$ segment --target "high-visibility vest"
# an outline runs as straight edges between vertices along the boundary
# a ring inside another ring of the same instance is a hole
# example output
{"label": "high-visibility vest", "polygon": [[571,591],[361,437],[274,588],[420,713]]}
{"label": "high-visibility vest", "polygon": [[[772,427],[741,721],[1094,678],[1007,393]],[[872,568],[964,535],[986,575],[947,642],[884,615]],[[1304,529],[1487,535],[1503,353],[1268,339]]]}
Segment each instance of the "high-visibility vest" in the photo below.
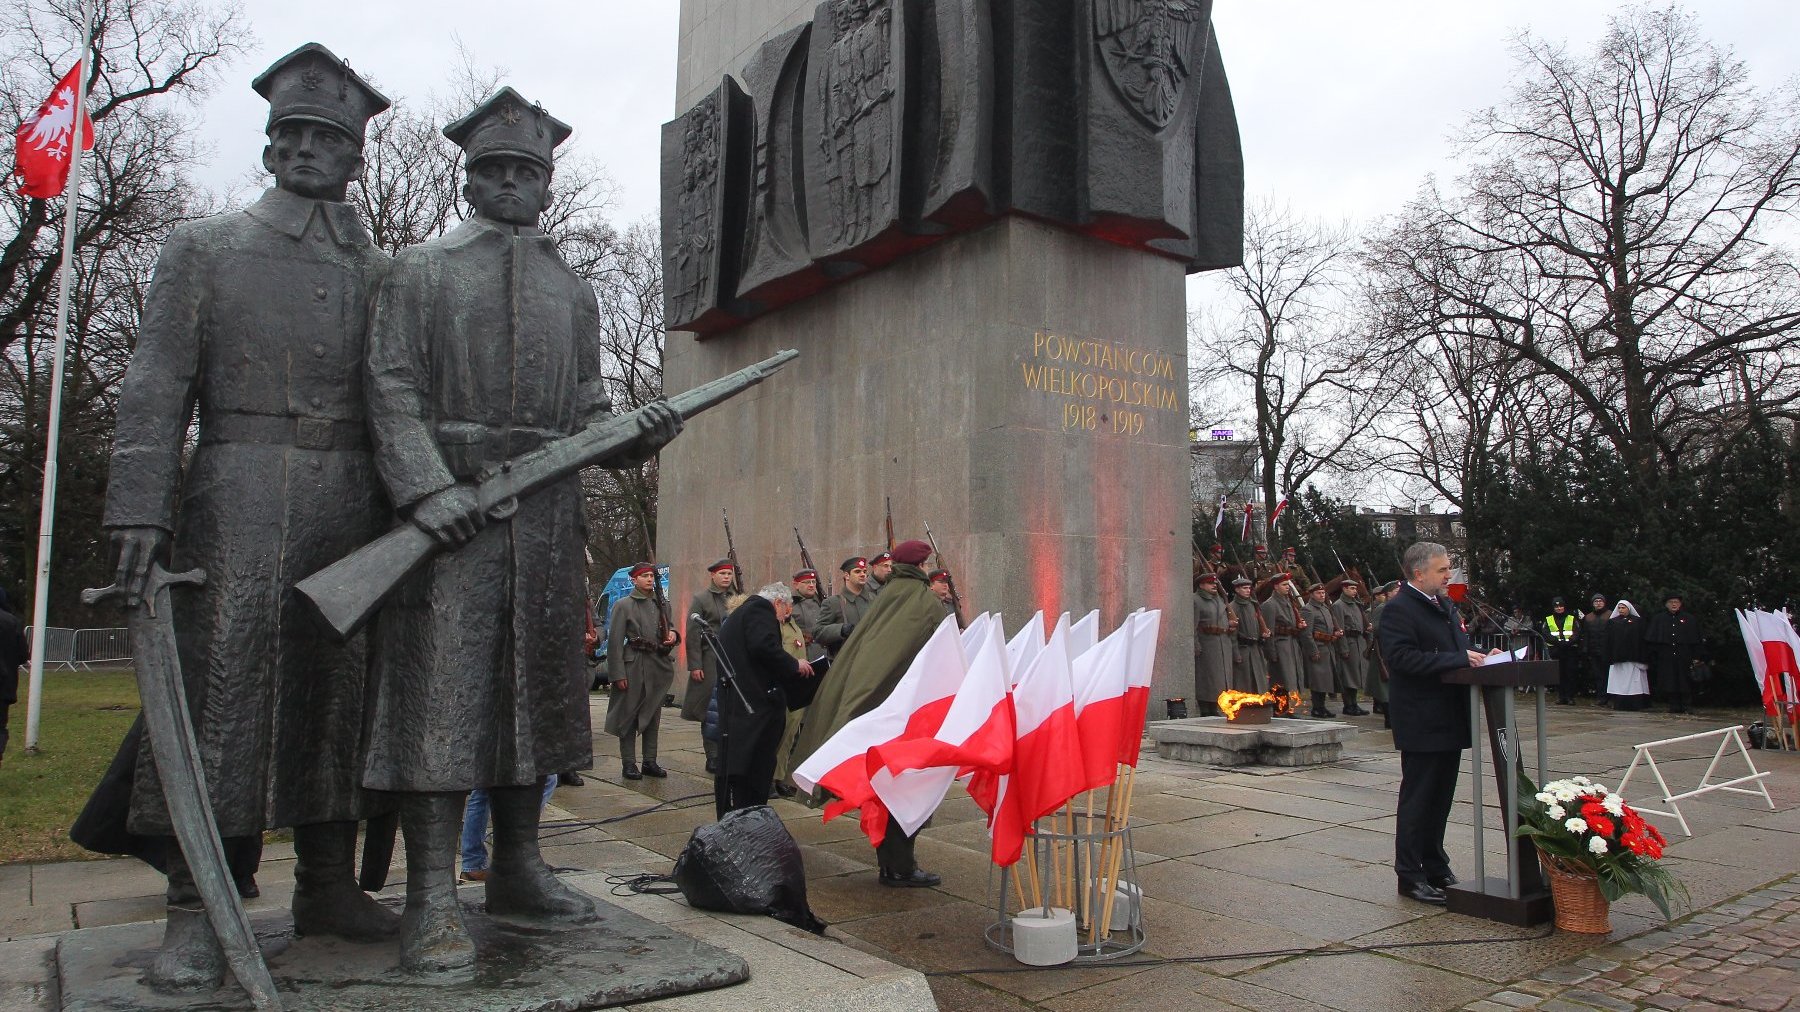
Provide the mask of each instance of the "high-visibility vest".
{"label": "high-visibility vest", "polygon": [[1552,614],[1545,617],[1545,621],[1551,640],[1559,642],[1569,642],[1574,638],[1576,620],[1574,614],[1566,614],[1561,617],[1563,622],[1562,628],[1558,628],[1556,615]]}

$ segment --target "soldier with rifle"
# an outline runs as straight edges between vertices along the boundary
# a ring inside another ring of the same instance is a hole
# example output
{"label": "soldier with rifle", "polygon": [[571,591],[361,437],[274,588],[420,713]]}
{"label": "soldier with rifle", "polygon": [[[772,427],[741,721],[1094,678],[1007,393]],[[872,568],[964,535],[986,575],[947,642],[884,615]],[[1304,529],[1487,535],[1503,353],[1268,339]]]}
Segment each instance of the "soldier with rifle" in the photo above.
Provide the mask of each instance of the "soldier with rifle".
{"label": "soldier with rifle", "polygon": [[1337,646],[1343,638],[1334,610],[1328,601],[1326,586],[1315,582],[1308,589],[1306,603],[1301,607],[1306,627],[1301,648],[1305,664],[1306,686],[1311,696],[1311,716],[1318,718],[1336,717],[1327,707],[1328,696],[1339,689],[1339,677],[1336,660]]}
{"label": "soldier with rifle", "polygon": [[[681,718],[691,722],[703,722],[717,682],[718,659],[712,650],[713,639],[703,634],[702,624],[715,632],[722,627],[728,610],[727,603],[738,580],[738,570],[733,559],[728,557],[716,561],[707,568],[708,584],[694,594],[688,606],[685,635],[687,676],[680,712]],[[707,774],[717,774],[718,742],[702,735]]]}
{"label": "soldier with rifle", "polygon": [[[955,616],[959,628],[966,628],[962,600],[953,573],[947,568],[947,564],[927,523],[924,527],[927,542],[930,546],[934,563],[937,567],[928,577],[928,581],[933,590],[950,608],[950,614]],[[940,581],[943,585],[941,592],[938,587]]]}
{"label": "soldier with rifle", "polygon": [[795,527],[794,532],[799,550],[802,566],[789,581],[795,597],[792,621],[799,627],[809,648],[816,641],[821,611],[825,595],[820,582],[820,574],[811,557],[799,529]]}
{"label": "soldier with rifle", "polygon": [[1353,577],[1344,577],[1338,582],[1337,597],[1333,605],[1342,637],[1337,644],[1337,663],[1343,690],[1343,714],[1347,716],[1363,716],[1369,712],[1360,707],[1357,696],[1368,688],[1369,652],[1372,642],[1368,613],[1361,595],[1361,583]]}
{"label": "soldier with rifle", "polygon": [[869,580],[867,587],[867,595],[871,600],[878,596],[890,578],[894,564],[893,555],[887,551],[882,551],[868,559]]}
{"label": "soldier with rifle", "polygon": [[1270,632],[1254,597],[1254,583],[1248,578],[1239,574],[1232,581],[1232,596],[1229,615],[1233,620],[1232,689],[1259,694],[1270,690],[1266,651]]}
{"label": "soldier with rifle", "polygon": [[869,561],[860,555],[844,559],[840,566],[843,577],[843,588],[826,600],[821,609],[817,638],[835,658],[842,649],[858,622],[873,604],[875,596],[867,590],[869,574]]}
{"label": "soldier with rifle", "polygon": [[1192,711],[1196,716],[1216,716],[1218,696],[1231,687],[1234,636],[1237,632],[1237,619],[1219,585],[1219,575],[1207,571],[1198,577],[1194,599],[1195,629],[1194,658],[1194,703]]}
{"label": "soldier with rifle", "polygon": [[[442,132],[465,152],[465,196],[474,214],[447,234],[402,252],[379,290],[370,323],[367,392],[377,468],[398,511],[439,546],[437,557],[415,567],[383,611],[377,637],[376,706],[363,785],[398,795],[407,855],[407,899],[399,943],[402,970],[423,974],[469,967],[476,957],[456,895],[455,867],[465,795],[478,786],[490,792],[495,847],[485,887],[489,913],[546,922],[585,923],[598,917],[591,899],[555,877],[538,851],[539,800],[546,775],[592,765],[592,742],[581,641],[585,544],[579,470],[558,467],[508,502],[487,502],[491,482],[533,472],[526,464],[597,431],[612,432],[601,370],[598,309],[592,286],[567,265],[538,223],[549,196],[555,151],[572,129],[506,87]],[[629,467],[649,458],[681,430],[679,411],[660,400],[633,414],[630,441],[612,443],[608,455],[573,463]],[[657,638],[652,652],[671,649],[677,638],[662,608],[655,623],[620,622],[613,637]],[[622,667],[614,674],[640,693],[637,677]]]}
{"label": "soldier with rifle", "polygon": [[1266,644],[1271,687],[1279,685],[1284,692],[1298,692],[1306,682],[1305,654],[1309,651],[1301,645],[1301,637],[1307,636],[1308,624],[1302,612],[1298,591],[1290,575],[1278,572],[1258,588],[1258,594],[1263,597],[1260,612],[1269,637]]}
{"label": "soldier with rifle", "polygon": [[[673,679],[673,652],[679,640],[662,597],[657,566],[645,561],[630,569],[633,591],[614,605],[609,622],[608,665],[612,686],[604,729],[619,738],[623,778],[640,781],[645,775],[661,779],[668,774],[657,762],[662,700]],[[640,738],[642,745],[642,766],[638,763]]]}

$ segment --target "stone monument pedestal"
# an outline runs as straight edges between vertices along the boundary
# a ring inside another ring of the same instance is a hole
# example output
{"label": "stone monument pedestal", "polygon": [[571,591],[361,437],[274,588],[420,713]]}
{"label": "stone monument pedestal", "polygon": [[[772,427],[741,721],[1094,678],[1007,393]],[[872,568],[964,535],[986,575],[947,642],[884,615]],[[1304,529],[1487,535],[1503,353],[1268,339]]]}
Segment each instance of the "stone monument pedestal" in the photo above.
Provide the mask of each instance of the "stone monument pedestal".
{"label": "stone monument pedestal", "polygon": [[1034,611],[1099,611],[1107,632],[1133,608],[1163,608],[1155,698],[1178,693],[1192,681],[1188,417],[1182,263],[1015,216],[959,236],[712,339],[671,333],[666,350],[665,385],[680,390],[792,347],[802,355],[774,381],[698,416],[660,458],[659,552],[671,566],[671,598],[680,608],[725,548],[719,509],[728,506],[747,589],[789,576],[800,566],[792,530],[799,526],[823,575],[835,578],[838,560],[882,548],[885,501],[891,497],[896,536],[919,537],[928,523],[955,574],[968,613],[1001,610],[1014,630]]}
{"label": "stone monument pedestal", "polygon": [[[480,895],[477,887],[465,891],[464,915],[480,955],[474,971],[459,977],[421,978],[398,970],[398,942],[370,945],[294,935],[291,917],[283,910],[253,916],[252,923],[288,1012],[489,1012],[573,1012],[641,1002],[732,985],[748,980],[749,969],[743,958],[600,900],[601,923],[572,928],[546,928],[490,917],[474,898]],[[73,930],[61,938],[56,949],[56,971],[63,1012],[186,1010],[190,1012],[236,1012],[252,1008],[247,994],[231,979],[215,993],[164,995],[140,983],[163,935],[161,921]]]}

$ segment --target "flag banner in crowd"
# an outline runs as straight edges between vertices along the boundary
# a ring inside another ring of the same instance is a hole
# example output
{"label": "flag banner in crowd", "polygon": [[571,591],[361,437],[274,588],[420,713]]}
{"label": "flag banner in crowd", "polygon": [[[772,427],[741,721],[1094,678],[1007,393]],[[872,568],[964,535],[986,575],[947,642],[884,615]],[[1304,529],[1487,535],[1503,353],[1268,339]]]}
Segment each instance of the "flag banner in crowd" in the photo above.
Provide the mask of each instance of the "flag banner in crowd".
{"label": "flag banner in crowd", "polygon": [[[44,199],[59,196],[65,191],[73,159],[73,143],[76,121],[78,85],[85,62],[77,62],[55,85],[50,95],[33,114],[24,120],[16,131],[15,171],[19,192],[24,196]],[[94,148],[94,129],[86,109],[80,109],[81,148],[85,151]]]}
{"label": "flag banner in crowd", "polygon": [[1214,529],[1214,537],[1219,538],[1227,513],[1227,495],[1222,493],[1218,506]]}
{"label": "flag banner in crowd", "polygon": [[1284,494],[1280,498],[1274,509],[1270,514],[1268,523],[1271,531],[1288,507],[1288,497]]}
{"label": "flag banner in crowd", "polygon": [[1254,510],[1254,503],[1246,502],[1244,506],[1244,519],[1240,536],[1240,542],[1246,542],[1250,541],[1252,533],[1252,521]]}
{"label": "flag banner in crowd", "polygon": [[[1787,611],[1740,610],[1736,614],[1754,675],[1758,683],[1765,712],[1772,716],[1782,715],[1790,723],[1800,714],[1800,642],[1800,638]],[[1787,713],[1779,714],[1784,707]]]}
{"label": "flag banner in crowd", "polygon": [[957,778],[969,777],[968,793],[988,818],[994,862],[1006,867],[1019,860],[1033,823],[1085,792],[1114,784],[1122,767],[1136,766],[1147,713],[1161,612],[1138,610],[1102,640],[1096,611],[1073,623],[1064,613],[1045,637],[1045,615],[1038,613],[1009,641],[999,614],[982,613],[959,633],[953,617],[946,617],[882,705],[848,723],[793,772],[802,790],[824,789],[834,796],[823,811],[826,821],[860,808],[859,824],[873,846],[884,840],[890,817],[907,835],[915,834],[932,816]]}

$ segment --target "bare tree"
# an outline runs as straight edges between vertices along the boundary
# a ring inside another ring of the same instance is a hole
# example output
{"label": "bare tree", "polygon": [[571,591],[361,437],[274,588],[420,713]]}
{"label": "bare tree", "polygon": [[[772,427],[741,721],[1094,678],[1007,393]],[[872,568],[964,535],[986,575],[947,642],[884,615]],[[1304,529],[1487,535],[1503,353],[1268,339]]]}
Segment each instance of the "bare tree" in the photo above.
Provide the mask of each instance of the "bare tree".
{"label": "bare tree", "polygon": [[1742,62],[1699,36],[1694,17],[1674,7],[1621,13],[1590,55],[1579,59],[1561,46],[1524,33],[1514,42],[1519,81],[1506,101],[1475,116],[1462,143],[1473,164],[1452,195],[1429,190],[1410,208],[1388,243],[1388,268],[1421,289],[1410,330],[1485,345],[1496,358],[1525,366],[1579,412],[1580,423],[1601,433],[1646,487],[1701,441],[1718,441],[1749,417],[1796,417],[1800,394],[1794,367],[1800,334],[1800,277],[1792,253],[1775,244],[1777,230],[1790,227],[1800,190],[1800,102],[1794,88],[1767,95],[1752,89]]}
{"label": "bare tree", "polygon": [[[61,440],[54,597],[57,611],[73,606],[75,593],[104,568],[98,529],[117,387],[133,346],[144,296],[162,243],[177,224],[213,210],[214,201],[185,176],[196,157],[194,101],[216,82],[217,73],[253,42],[237,8],[176,0],[108,0],[98,5],[89,105],[96,135],[80,189]],[[22,197],[9,187],[0,198],[0,217],[11,236],[0,250],[0,504],[0,559],[21,574],[34,558],[53,336],[62,203]],[[30,113],[77,57],[80,6],[72,2],[28,3],[0,3],[0,104],[15,123]]]}
{"label": "bare tree", "polygon": [[1245,217],[1245,263],[1224,275],[1233,297],[1229,305],[1189,323],[1196,398],[1220,409],[1237,406],[1254,419],[1261,495],[1266,511],[1273,511],[1282,488],[1294,492],[1325,472],[1351,475],[1375,464],[1373,428],[1387,410],[1394,393],[1381,379],[1382,358],[1375,350],[1351,285],[1359,242],[1348,226],[1329,226],[1265,201],[1250,208]]}

